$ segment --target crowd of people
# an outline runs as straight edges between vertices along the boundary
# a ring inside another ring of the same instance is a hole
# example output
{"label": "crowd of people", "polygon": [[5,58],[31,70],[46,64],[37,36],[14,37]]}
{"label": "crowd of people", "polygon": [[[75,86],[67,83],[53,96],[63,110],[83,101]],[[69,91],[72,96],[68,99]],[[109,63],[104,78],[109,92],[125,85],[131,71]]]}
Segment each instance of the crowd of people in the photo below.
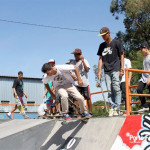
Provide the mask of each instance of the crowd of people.
{"label": "crowd of people", "polygon": [[[72,118],[69,114],[69,103],[68,99],[71,95],[74,103],[80,107],[80,113],[82,117],[88,118],[92,117],[92,107],[90,95],[90,90],[89,86],[88,73],[90,69],[90,66],[88,62],[84,57],[81,49],[77,48],[71,53],[74,55],[74,59],[70,59],[65,65],[55,65],[55,59],[50,59],[47,63],[43,64],[41,71],[44,73],[42,81],[45,85],[45,90],[43,98],[45,99],[44,103],[39,106],[38,112],[40,116],[51,114],[62,115],[64,120],[68,120]],[[111,38],[109,28],[105,27],[100,29],[100,34],[97,36],[102,36],[104,42],[100,44],[97,54],[99,56],[98,67],[98,72],[97,76],[99,81],[101,80],[102,76],[102,69],[104,69],[106,85],[108,92],[108,100],[110,104],[109,116],[116,116],[120,115],[120,105],[123,101],[126,107],[125,75],[124,70],[126,68],[132,68],[131,61],[125,57],[125,50],[119,41]],[[23,72],[18,72],[18,78],[14,81],[13,88],[12,86],[15,99],[15,108],[10,111],[7,115],[10,119],[11,112],[12,114],[17,108],[21,111],[25,118],[28,118],[24,110],[23,95],[27,98],[27,94],[23,91],[23,83],[22,79],[23,75]],[[140,46],[141,53],[143,54],[143,70],[150,70],[150,57],[149,46],[147,42],[143,42]],[[138,93],[142,94],[145,86],[147,86],[150,94],[150,73],[142,73],[142,77],[139,81],[137,92]],[[142,108],[138,111],[140,112],[149,111],[149,108],[146,102],[145,97],[139,97],[141,101]],[[129,72],[129,77],[128,81],[130,86],[132,76],[132,72]],[[87,102],[87,108],[85,105],[85,99]]]}

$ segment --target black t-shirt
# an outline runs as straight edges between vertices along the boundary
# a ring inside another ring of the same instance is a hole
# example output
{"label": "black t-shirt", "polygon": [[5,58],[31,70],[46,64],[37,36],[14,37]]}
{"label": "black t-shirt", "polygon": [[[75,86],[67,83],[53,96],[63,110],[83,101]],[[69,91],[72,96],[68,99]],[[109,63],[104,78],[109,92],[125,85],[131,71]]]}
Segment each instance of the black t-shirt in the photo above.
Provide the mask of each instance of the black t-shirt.
{"label": "black t-shirt", "polygon": [[101,43],[99,47],[97,55],[102,56],[102,59],[104,67],[104,70],[107,74],[107,72],[120,71],[121,64],[120,57],[120,53],[124,52],[123,51],[123,48],[121,44],[118,40],[113,39],[109,44],[105,42]]}
{"label": "black t-shirt", "polygon": [[15,79],[12,87],[13,88],[17,89],[16,90],[17,95],[20,97],[24,96],[23,95],[23,81],[20,79]]}

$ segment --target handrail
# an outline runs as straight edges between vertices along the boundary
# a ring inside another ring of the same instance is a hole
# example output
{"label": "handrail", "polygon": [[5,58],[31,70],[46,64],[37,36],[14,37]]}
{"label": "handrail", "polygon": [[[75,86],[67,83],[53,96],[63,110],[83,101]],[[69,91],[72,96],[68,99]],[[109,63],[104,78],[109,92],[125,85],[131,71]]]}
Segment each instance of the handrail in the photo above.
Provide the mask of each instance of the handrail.
{"label": "handrail", "polygon": [[[89,94],[91,95],[98,94],[102,93],[102,91],[98,91],[100,92],[93,92]],[[103,90],[104,93],[109,91],[106,90],[104,92]]]}
{"label": "handrail", "polygon": [[[40,104],[23,104],[26,106],[40,106]],[[1,105],[9,105],[13,106],[17,104],[0,104]]]}
{"label": "handrail", "polygon": [[131,109],[132,109],[131,105],[134,104],[141,103],[139,102],[131,102],[131,96],[149,96],[150,98],[150,94],[131,94],[131,88],[133,87],[137,87],[137,85],[135,86],[136,85],[130,86],[129,87],[128,76],[128,72],[132,72],[145,73],[150,73],[150,71],[145,70],[133,69],[126,68],[125,71],[125,79],[126,83],[125,81],[126,89],[126,99],[127,111],[127,115],[130,115],[131,113]]}

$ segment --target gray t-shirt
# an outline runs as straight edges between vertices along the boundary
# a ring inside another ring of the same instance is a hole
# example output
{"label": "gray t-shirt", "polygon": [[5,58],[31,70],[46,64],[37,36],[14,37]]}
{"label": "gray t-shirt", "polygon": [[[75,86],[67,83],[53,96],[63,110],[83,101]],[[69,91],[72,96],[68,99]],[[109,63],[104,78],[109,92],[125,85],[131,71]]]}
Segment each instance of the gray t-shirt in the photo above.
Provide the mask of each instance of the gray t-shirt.
{"label": "gray t-shirt", "polygon": [[[74,65],[76,65],[77,69],[78,68],[80,75],[81,78],[83,83],[82,87],[87,87],[89,84],[88,75],[89,74],[85,71],[84,66],[81,60],[77,62],[76,60],[72,60],[70,63]],[[90,69],[90,66],[87,60],[85,58],[84,61],[87,67]],[[77,81],[75,81],[75,85],[78,86],[79,86]]]}
{"label": "gray t-shirt", "polygon": [[57,86],[69,84],[72,83],[70,84],[74,84],[74,81],[70,74],[70,71],[75,70],[74,66],[72,65],[57,65],[55,66],[57,69],[57,73],[55,75],[49,76],[46,74],[44,76],[42,80],[44,84],[46,84],[51,81],[52,83],[53,81],[53,85],[55,89]]}
{"label": "gray t-shirt", "polygon": [[[150,72],[150,55],[146,56],[148,57],[143,57],[143,70],[149,70]],[[142,73],[142,76],[140,80],[141,81],[144,83],[147,83],[147,80],[150,75],[149,73]]]}

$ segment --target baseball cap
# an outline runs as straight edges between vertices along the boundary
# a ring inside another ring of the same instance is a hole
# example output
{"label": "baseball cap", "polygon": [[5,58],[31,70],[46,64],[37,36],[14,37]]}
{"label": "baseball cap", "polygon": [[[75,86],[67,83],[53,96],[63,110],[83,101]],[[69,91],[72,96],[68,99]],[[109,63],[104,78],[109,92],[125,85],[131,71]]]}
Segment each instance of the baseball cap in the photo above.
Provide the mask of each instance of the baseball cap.
{"label": "baseball cap", "polygon": [[140,48],[148,48],[149,50],[149,46],[147,42],[146,41],[140,44]]}
{"label": "baseball cap", "polygon": [[79,48],[75,49],[71,54],[82,54],[82,53],[81,49],[77,49]]}
{"label": "baseball cap", "polygon": [[53,59],[51,59],[47,62],[50,63],[55,63],[55,60]]}
{"label": "baseball cap", "polygon": [[100,34],[97,36],[101,36],[106,34],[111,31],[108,29],[110,28],[104,27],[102,29],[101,27]]}
{"label": "baseball cap", "polygon": [[66,63],[66,64],[70,64],[73,60],[74,59],[69,59]]}

